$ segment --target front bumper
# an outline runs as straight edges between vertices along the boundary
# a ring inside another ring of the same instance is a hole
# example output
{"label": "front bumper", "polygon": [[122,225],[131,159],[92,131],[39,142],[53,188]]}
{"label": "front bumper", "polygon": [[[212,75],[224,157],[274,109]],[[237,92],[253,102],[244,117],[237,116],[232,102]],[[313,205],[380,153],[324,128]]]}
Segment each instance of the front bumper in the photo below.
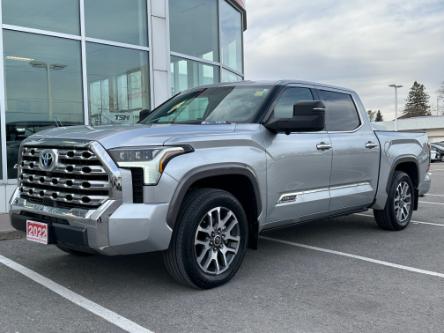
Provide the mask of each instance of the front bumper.
{"label": "front bumper", "polygon": [[57,208],[42,205],[30,202],[20,197],[17,189],[10,200],[10,215],[12,224],[16,229],[24,231],[27,219],[48,223],[52,234],[52,243],[62,243],[66,246],[78,249],[90,250],[107,255],[124,255],[165,250],[168,248],[172,233],[171,229],[166,222],[168,203],[143,204],[123,203],[113,200],[108,200],[97,209],[93,210]]}

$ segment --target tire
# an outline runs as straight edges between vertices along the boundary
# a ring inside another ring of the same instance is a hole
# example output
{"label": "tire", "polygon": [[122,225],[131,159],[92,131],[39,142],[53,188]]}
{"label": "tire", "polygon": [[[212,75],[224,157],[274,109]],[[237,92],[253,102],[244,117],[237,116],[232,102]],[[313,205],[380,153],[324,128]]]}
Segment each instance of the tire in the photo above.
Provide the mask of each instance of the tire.
{"label": "tire", "polygon": [[[374,216],[379,227],[386,230],[398,231],[407,227],[410,222],[412,216],[415,197],[415,193],[413,183],[408,174],[400,171],[395,171],[389,190],[387,202],[384,210],[374,210]],[[401,206],[398,204],[401,200]]]}
{"label": "tire", "polygon": [[60,244],[56,244],[57,248],[64,252],[74,256],[82,257],[86,257],[94,255],[94,253],[81,251],[72,249],[70,248]]}
{"label": "tire", "polygon": [[[219,189],[204,188],[194,190],[185,197],[173,234],[169,249],[163,254],[165,267],[171,276],[179,283],[199,289],[210,289],[224,284],[233,278],[242,263],[247,248],[248,226],[246,214],[242,206],[236,198],[230,193]],[[210,224],[210,216],[213,221],[213,225]]]}

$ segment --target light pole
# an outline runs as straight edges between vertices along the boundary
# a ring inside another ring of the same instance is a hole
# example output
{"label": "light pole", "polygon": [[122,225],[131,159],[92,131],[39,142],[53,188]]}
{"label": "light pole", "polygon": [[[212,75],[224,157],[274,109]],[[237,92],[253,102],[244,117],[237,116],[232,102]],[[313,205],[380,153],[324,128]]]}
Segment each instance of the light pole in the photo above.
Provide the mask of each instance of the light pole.
{"label": "light pole", "polygon": [[394,127],[395,131],[398,131],[398,98],[398,94],[397,92],[398,88],[402,88],[404,86],[400,85],[392,84],[388,86],[391,87],[395,89],[395,118]]}
{"label": "light pole", "polygon": [[35,68],[42,68],[46,70],[47,78],[48,103],[49,115],[49,120],[52,121],[53,115],[53,109],[52,92],[51,71],[52,70],[60,70],[64,69],[67,65],[59,64],[48,64],[44,62],[40,61],[32,60],[31,62],[30,60],[30,65]]}

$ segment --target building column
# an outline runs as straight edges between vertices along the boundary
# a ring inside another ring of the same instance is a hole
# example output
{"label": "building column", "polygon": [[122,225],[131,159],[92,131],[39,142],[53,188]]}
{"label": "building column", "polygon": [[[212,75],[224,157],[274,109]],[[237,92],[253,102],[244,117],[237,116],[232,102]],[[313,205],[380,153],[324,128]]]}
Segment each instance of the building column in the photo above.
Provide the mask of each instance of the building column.
{"label": "building column", "polygon": [[155,107],[159,105],[171,96],[170,71],[170,49],[168,0],[151,0],[150,3],[151,8],[150,15],[150,25],[149,30],[151,43],[150,47],[151,57],[151,70],[152,74],[151,79],[153,98],[151,105]]}

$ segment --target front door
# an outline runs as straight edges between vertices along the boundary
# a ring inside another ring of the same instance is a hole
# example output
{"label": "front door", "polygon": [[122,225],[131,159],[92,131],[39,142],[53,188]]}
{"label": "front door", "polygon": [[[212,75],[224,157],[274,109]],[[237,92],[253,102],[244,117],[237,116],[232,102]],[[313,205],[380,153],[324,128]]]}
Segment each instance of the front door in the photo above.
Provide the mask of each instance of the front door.
{"label": "front door", "polygon": [[[281,133],[271,136],[267,149],[267,224],[279,225],[324,214],[329,210],[329,180],[331,169],[332,153],[330,140],[326,131],[320,132],[292,133],[288,135]],[[272,116],[276,118],[290,118],[293,114],[293,105],[303,100],[313,100],[313,95],[311,89],[303,87],[288,87],[281,93],[275,104]]]}

